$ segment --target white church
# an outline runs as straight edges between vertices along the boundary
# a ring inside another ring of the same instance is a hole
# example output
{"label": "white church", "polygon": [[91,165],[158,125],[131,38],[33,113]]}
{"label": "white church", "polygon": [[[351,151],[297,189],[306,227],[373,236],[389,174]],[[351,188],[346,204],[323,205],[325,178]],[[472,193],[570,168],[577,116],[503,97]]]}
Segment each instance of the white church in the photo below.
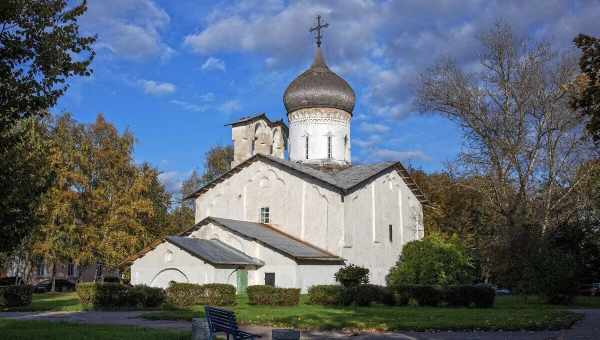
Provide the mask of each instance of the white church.
{"label": "white church", "polygon": [[272,121],[264,113],[244,118],[231,124],[234,154],[231,170],[195,191],[188,199],[195,199],[195,224],[181,234],[165,237],[127,261],[131,266],[131,283],[165,287],[172,281],[195,283],[229,283],[237,287],[238,292],[244,292],[248,285],[266,284],[280,287],[301,288],[303,293],[314,284],[335,284],[334,273],[345,264],[355,264],[370,269],[370,283],[385,284],[385,276],[398,259],[404,244],[423,237],[423,209],[426,199],[400,162],[352,165],[350,129],[356,94],[346,81],[328,68],[322,55],[319,31],[313,64],[290,83],[283,96],[289,127],[282,120]]}

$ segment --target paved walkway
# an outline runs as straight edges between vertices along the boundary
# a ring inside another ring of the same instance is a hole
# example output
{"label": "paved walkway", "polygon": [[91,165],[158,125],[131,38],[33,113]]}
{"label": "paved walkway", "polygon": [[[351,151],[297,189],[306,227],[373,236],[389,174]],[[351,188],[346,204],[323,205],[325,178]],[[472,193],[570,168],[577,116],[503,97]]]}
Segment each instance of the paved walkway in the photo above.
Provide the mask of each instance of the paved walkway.
{"label": "paved walkway", "polygon": [[[302,339],[339,339],[351,337],[356,340],[387,339],[422,340],[523,340],[593,340],[600,339],[600,309],[591,309],[589,310],[573,310],[585,315],[585,319],[576,323],[573,328],[567,330],[530,332],[521,331],[517,332],[410,332],[388,333],[360,333],[330,332],[302,332]],[[191,322],[184,321],[148,320],[140,318],[142,312],[135,311],[119,312],[107,312],[87,311],[85,312],[0,312],[0,317],[21,320],[40,320],[74,322],[89,324],[101,324],[124,325],[155,328],[162,328],[182,330],[191,330]],[[241,327],[245,330],[257,334],[264,335],[263,339],[270,339],[271,328],[267,327]]]}

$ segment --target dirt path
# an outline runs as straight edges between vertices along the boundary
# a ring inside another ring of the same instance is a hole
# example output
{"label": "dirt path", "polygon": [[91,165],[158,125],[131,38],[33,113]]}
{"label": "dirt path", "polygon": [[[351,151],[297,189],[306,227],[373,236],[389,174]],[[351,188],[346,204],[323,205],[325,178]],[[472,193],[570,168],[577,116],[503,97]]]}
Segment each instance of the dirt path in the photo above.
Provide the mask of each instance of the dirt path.
{"label": "dirt path", "polygon": [[[476,340],[480,339],[493,340],[591,340],[600,339],[600,309],[591,309],[589,310],[573,310],[585,315],[585,319],[575,324],[573,328],[567,330],[528,332],[524,331],[512,332],[408,332],[386,333],[363,333],[353,334],[342,332],[302,332],[302,339],[338,339],[351,337],[356,340],[377,339],[433,340]],[[191,330],[191,323],[186,321],[148,320],[140,318],[142,312],[133,311],[121,312],[107,312],[87,311],[85,312],[0,312],[0,318],[9,318],[19,320],[39,320],[73,322],[89,324],[106,324],[182,330]],[[262,339],[270,339],[271,327],[241,327],[247,331],[265,336]]]}

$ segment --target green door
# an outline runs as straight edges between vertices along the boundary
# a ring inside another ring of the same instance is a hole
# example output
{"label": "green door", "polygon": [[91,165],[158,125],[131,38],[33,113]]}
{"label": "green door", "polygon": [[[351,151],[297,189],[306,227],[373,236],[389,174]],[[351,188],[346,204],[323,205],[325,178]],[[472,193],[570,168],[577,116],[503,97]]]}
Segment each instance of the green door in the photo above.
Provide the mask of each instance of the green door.
{"label": "green door", "polygon": [[237,293],[240,294],[246,294],[246,290],[248,285],[248,272],[245,270],[241,269],[237,271]]}

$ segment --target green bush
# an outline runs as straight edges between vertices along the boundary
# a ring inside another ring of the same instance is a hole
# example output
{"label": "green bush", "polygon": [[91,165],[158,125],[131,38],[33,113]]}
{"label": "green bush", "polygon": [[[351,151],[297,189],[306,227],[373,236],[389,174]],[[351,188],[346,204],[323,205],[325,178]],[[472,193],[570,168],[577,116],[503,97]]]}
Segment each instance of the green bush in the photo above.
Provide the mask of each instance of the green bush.
{"label": "green bush", "polygon": [[32,298],[33,289],[31,285],[11,285],[9,286],[0,286],[0,306],[7,307],[27,306],[31,304]]}
{"label": "green bush", "polygon": [[467,290],[470,297],[470,303],[473,303],[476,307],[481,308],[490,308],[494,306],[496,293],[494,288],[488,285],[476,285],[472,286],[465,286],[466,291]]}
{"label": "green bush", "polygon": [[468,307],[471,302],[471,298],[469,295],[469,291],[466,287],[468,286],[459,285],[461,286],[450,286],[445,288],[444,295],[444,299],[448,306],[455,307]]}
{"label": "green bush", "polygon": [[300,294],[300,289],[290,288],[276,288],[264,285],[255,285],[247,287],[247,292],[249,299],[249,304],[254,305],[269,305],[290,306],[299,304]]}
{"label": "green bush", "polygon": [[275,291],[274,287],[266,285],[253,285],[247,287],[247,293],[249,300],[249,304],[254,305],[273,305],[273,296]]}
{"label": "green bush", "polygon": [[194,305],[204,304],[205,301],[204,296],[204,290],[202,286],[198,284],[184,283],[171,282],[169,286],[166,290],[166,298],[168,303],[173,305],[182,307]]}
{"label": "green bush", "polygon": [[184,306],[199,305],[205,304],[222,306],[233,305],[235,302],[235,295],[236,291],[234,286],[227,284],[208,284],[202,285],[187,283],[181,283],[171,282],[170,286],[166,290],[167,302],[172,305],[184,307]]}
{"label": "green bush", "polygon": [[316,285],[312,286],[308,289],[309,301],[310,304],[327,305],[337,305],[339,300],[339,295],[342,293],[343,287],[339,285]]}
{"label": "green bush", "polygon": [[398,285],[391,288],[397,297],[397,301],[400,299],[404,302],[408,303],[410,299],[413,299],[418,305],[423,306],[438,306],[444,299],[444,294],[443,290],[439,287],[430,285]]}
{"label": "green bush", "polygon": [[274,288],[276,289],[275,293],[274,302],[275,305],[284,306],[293,306],[299,304],[300,296],[300,289],[294,288]]}
{"label": "green bush", "polygon": [[236,290],[235,286],[229,284],[225,284],[213,283],[214,284],[209,284],[201,285],[204,289],[205,304],[221,306],[227,306],[235,304],[235,300]]}
{"label": "green bush", "polygon": [[361,284],[369,284],[369,269],[352,264],[351,264],[339,269],[334,275],[336,281],[341,283],[345,287],[353,287],[357,286]]}
{"label": "green bush", "polygon": [[578,283],[577,266],[575,258],[571,253],[555,249],[547,249],[539,255],[540,259],[537,266],[536,285],[539,293],[547,303],[567,305],[572,303],[578,292]]}
{"label": "green bush", "polygon": [[144,285],[136,285],[128,288],[126,293],[127,305],[132,307],[141,308],[152,308],[160,306],[164,302],[166,297],[163,289],[155,287],[151,287]]}
{"label": "green bush", "polygon": [[402,254],[395,266],[391,268],[390,272],[386,278],[388,286],[405,285],[439,285],[443,286],[470,283],[472,279],[473,267],[471,263],[471,259],[467,254],[464,248],[456,237],[446,240],[439,235],[433,234],[421,240],[411,241],[404,246]]}
{"label": "green bush", "polygon": [[472,305],[479,308],[486,308],[493,307],[495,300],[495,289],[487,285],[461,285],[457,286],[449,286],[444,289],[444,300],[449,306],[456,307],[468,307]]}
{"label": "green bush", "polygon": [[82,305],[95,308],[117,308],[127,306],[127,286],[116,283],[82,283],[77,285],[76,291]]}

